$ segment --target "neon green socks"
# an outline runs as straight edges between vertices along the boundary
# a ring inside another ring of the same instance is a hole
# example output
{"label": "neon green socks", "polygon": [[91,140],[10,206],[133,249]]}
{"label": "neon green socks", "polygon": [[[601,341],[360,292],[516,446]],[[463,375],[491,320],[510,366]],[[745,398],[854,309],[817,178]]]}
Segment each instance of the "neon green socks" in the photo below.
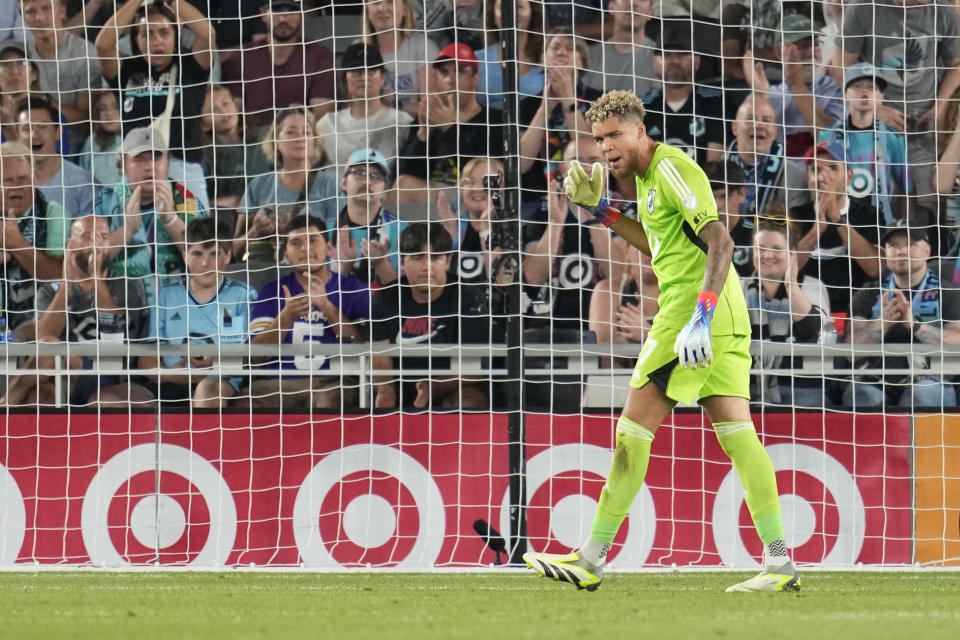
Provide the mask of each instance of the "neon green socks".
{"label": "neon green socks", "polygon": [[786,555],[785,536],[774,469],[769,457],[759,440],[754,425],[750,420],[741,422],[717,422],[714,426],[719,442],[724,451],[731,459],[745,490],[745,500],[758,534],[768,551],[768,555],[778,558]]}
{"label": "neon green socks", "polygon": [[643,482],[647,470],[654,434],[644,427],[622,415],[617,423],[615,452],[611,468],[602,491],[591,531],[590,540],[607,545],[612,542]]}

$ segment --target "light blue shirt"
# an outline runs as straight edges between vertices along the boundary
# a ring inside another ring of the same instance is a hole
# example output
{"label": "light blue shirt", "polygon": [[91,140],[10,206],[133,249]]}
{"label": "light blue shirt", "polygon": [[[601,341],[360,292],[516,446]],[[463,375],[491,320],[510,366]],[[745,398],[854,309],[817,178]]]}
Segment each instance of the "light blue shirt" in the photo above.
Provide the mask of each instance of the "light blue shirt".
{"label": "light blue shirt", "polygon": [[[212,299],[198,302],[189,291],[187,284],[177,284],[161,287],[156,304],[151,310],[148,336],[164,344],[202,343],[213,344],[234,344],[247,342],[250,323],[250,304],[256,300],[256,291],[242,283],[224,278],[219,289]],[[177,363],[181,356],[163,356],[163,364],[169,368]]]}

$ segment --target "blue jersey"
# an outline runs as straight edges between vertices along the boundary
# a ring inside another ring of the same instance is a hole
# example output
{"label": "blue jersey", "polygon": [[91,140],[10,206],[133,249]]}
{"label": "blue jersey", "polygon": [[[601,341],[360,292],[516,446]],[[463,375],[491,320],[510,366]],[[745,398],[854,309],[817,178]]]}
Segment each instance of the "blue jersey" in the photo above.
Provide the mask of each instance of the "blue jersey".
{"label": "blue jersey", "polygon": [[[326,294],[330,302],[338,308],[344,321],[365,322],[370,318],[370,291],[366,284],[354,278],[332,273],[326,285]],[[264,331],[279,315],[284,303],[283,286],[287,287],[292,298],[305,293],[294,272],[278,280],[267,284],[261,290],[252,308],[250,330],[251,334]],[[337,344],[339,339],[321,310],[314,306],[306,318],[296,320],[289,331],[283,333],[282,344],[304,344],[308,342],[316,342],[324,344]],[[323,354],[313,355],[283,356],[280,361],[281,368],[307,372],[329,368],[329,359]]]}
{"label": "blue jersey", "polygon": [[819,140],[836,142],[843,146],[847,154],[847,168],[854,173],[847,194],[854,198],[869,199],[871,203],[880,210],[887,225],[893,225],[895,221],[890,196],[908,194],[912,190],[907,163],[907,145],[904,135],[895,131],[879,120],[875,120],[875,127],[864,129],[853,128],[849,118],[820,133]]}
{"label": "blue jersey", "polygon": [[[250,313],[250,303],[255,300],[254,291],[247,285],[224,278],[214,298],[204,301],[195,300],[187,285],[178,284],[161,287],[157,303],[151,310],[149,337],[166,344],[197,343],[220,344],[243,343],[247,342]],[[163,356],[163,364],[169,367],[177,363],[179,356]]]}

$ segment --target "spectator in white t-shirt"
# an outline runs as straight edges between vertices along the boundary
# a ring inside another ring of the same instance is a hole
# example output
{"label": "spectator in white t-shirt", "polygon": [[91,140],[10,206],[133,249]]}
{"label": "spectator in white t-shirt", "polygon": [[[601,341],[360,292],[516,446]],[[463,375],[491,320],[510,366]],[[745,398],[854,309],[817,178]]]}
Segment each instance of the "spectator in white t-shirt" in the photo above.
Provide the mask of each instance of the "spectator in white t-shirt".
{"label": "spectator in white t-shirt", "polygon": [[341,102],[345,107],[337,111],[325,114],[318,122],[317,132],[323,140],[323,146],[328,157],[336,163],[338,178],[342,178],[348,158],[357,149],[372,148],[377,150],[395,166],[398,147],[408,136],[407,126],[414,121],[409,113],[385,105],[381,99],[386,80],[386,72],[382,56],[375,46],[363,43],[353,43],[344,52],[339,66],[343,70]]}

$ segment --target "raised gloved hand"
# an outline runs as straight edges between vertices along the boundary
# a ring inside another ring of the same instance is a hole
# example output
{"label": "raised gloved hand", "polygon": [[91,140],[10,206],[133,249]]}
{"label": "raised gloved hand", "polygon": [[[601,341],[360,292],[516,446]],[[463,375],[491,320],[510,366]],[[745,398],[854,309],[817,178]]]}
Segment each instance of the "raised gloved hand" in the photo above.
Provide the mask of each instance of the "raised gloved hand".
{"label": "raised gloved hand", "polygon": [[680,366],[696,368],[709,365],[712,360],[712,346],[711,323],[718,299],[716,294],[704,291],[700,293],[695,310],[690,320],[680,332],[675,342],[674,351],[678,357]]}
{"label": "raised gloved hand", "polygon": [[578,161],[572,160],[570,164],[570,169],[563,182],[565,194],[570,201],[582,207],[601,222],[605,226],[609,226],[621,216],[621,212],[610,206],[608,201],[602,197],[604,168],[599,162],[593,164],[591,176],[587,176],[585,171]]}

